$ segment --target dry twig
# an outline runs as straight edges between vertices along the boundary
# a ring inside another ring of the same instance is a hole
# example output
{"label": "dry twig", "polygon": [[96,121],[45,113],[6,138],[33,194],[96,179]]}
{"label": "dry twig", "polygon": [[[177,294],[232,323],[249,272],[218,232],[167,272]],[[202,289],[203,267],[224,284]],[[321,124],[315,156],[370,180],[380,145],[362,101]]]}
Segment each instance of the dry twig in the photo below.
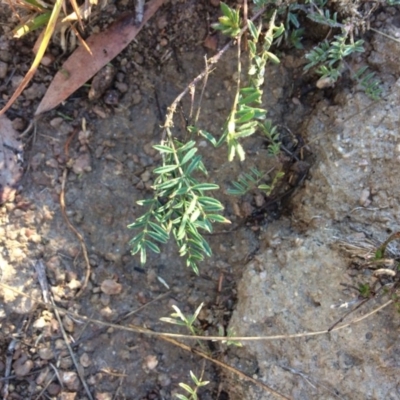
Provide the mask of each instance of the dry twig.
{"label": "dry twig", "polygon": [[89,388],[87,384],[81,368],[70,345],[67,335],[64,329],[58,309],[55,305],[54,300],[52,296],[50,296],[50,300],[53,307],[52,307],[56,316],[58,322],[65,342],[77,372],[80,379],[84,387],[85,391],[87,395],[90,400],[94,400],[90,392]]}

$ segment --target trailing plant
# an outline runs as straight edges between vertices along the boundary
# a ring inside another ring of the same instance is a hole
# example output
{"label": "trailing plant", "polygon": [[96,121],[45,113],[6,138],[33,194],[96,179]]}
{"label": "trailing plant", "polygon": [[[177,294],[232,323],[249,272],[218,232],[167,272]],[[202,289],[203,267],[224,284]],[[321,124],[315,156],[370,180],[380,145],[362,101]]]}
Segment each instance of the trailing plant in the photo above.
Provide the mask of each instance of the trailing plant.
{"label": "trailing plant", "polygon": [[271,120],[266,119],[263,123],[258,124],[261,132],[266,138],[268,142],[268,150],[269,154],[273,156],[277,156],[280,152],[280,150],[281,142],[279,138],[279,133],[276,126],[273,126]]}
{"label": "trailing plant", "polygon": [[200,155],[196,155],[197,150],[194,140],[184,144],[173,138],[170,130],[164,143],[153,147],[163,155],[163,166],[157,168],[153,171],[156,176],[153,186],[154,193],[152,198],[138,201],[139,205],[147,207],[147,211],[134,222],[127,227],[131,229],[140,229],[140,231],[130,242],[132,254],[140,253],[142,264],[146,262],[147,249],[157,253],[161,252],[158,244],[167,243],[171,232],[178,246],[180,255],[186,258],[186,264],[198,274],[198,262],[204,260],[204,255],[211,256],[211,248],[200,232],[201,230],[212,233],[212,226],[213,222],[230,223],[227,219],[220,214],[224,206],[216,199],[205,194],[220,187],[216,184],[200,182],[195,175],[200,172],[207,176],[207,172]]}
{"label": "trailing plant", "polygon": [[[277,39],[275,43],[279,45],[284,41],[299,49],[303,48],[301,41],[305,31],[301,26],[301,19],[305,17],[317,24],[324,25],[336,34],[320,43],[305,55],[308,62],[305,67],[306,71],[313,69],[320,77],[316,85],[321,88],[331,86],[340,78],[345,70],[349,71],[352,79],[356,81],[369,97],[375,100],[379,98],[382,91],[379,80],[374,79],[374,73],[368,72],[366,66],[361,67],[358,71],[353,71],[344,60],[355,53],[364,52],[364,40],[354,40],[354,32],[365,25],[365,18],[356,9],[354,5],[350,6],[346,3],[333,3],[327,0],[307,0],[303,3],[294,2],[278,4],[269,0],[252,0],[257,7],[273,6],[275,4],[279,17],[283,19],[285,30],[284,34]],[[399,4],[399,0],[387,0],[382,3],[389,5]],[[332,11],[329,7],[332,3],[338,11]]]}
{"label": "trailing plant", "polygon": [[[153,187],[154,193],[152,198],[138,201],[139,205],[148,207],[146,211],[129,228],[141,230],[131,241],[132,254],[140,253],[142,263],[146,262],[147,250],[160,253],[159,245],[167,242],[171,233],[177,243],[180,255],[185,257],[187,264],[198,274],[198,263],[211,254],[211,249],[201,232],[211,232],[213,222],[230,223],[221,213],[223,206],[218,200],[208,195],[209,190],[218,190],[218,185],[197,180],[200,173],[208,175],[193,139],[186,144],[173,139],[167,123],[167,139],[154,148],[162,154],[163,165],[154,170],[156,177]],[[222,134],[218,139],[208,132],[196,126],[189,127],[189,131],[203,136],[216,147],[226,144],[228,149],[228,160],[233,161],[236,155],[242,162],[245,158],[245,153],[241,140],[259,131],[269,142],[269,154],[276,156],[280,151],[279,131],[266,117],[267,110],[261,107],[266,66],[268,62],[279,63],[279,58],[271,51],[272,43],[284,35],[285,29],[284,24],[276,25],[275,21],[282,6],[268,0],[253,1],[258,6],[270,5],[273,10],[270,14],[268,29],[264,32],[261,24],[257,26],[250,20],[243,22],[240,17],[240,12],[221,2],[222,17],[212,27],[237,40],[237,85],[233,104],[223,127]],[[327,0],[306,0],[305,4],[292,3],[286,11],[286,25],[301,29],[296,13],[304,10],[312,21],[343,31],[331,40],[322,42],[306,55],[308,62],[304,69],[315,68],[321,77],[319,82],[329,86],[338,79],[347,65],[344,59],[352,54],[363,52],[363,41],[359,40],[354,42],[345,21],[340,23],[337,13],[332,13],[326,6]],[[243,194],[254,186],[269,194],[282,175],[278,172],[270,185],[260,182],[260,171],[254,170],[248,174],[243,175],[228,193],[233,194]],[[244,85],[241,80],[241,37],[243,26],[247,26],[249,34],[249,67],[247,72],[248,80]],[[373,74],[367,73],[366,68],[363,68],[353,74],[368,94],[375,97],[379,95],[379,84],[373,80]]]}
{"label": "trailing plant", "polygon": [[276,40],[276,45],[280,45],[284,41],[294,47],[298,49],[303,49],[302,40],[305,29],[300,27],[301,25],[298,16],[298,11],[302,9],[304,6],[297,3],[291,3],[286,7],[278,7],[278,15],[283,15],[285,30],[284,34]]}
{"label": "trailing plant", "polygon": [[[251,39],[248,43],[250,64],[248,70],[249,84],[241,88],[241,55],[240,36],[238,37],[237,54],[238,63],[237,74],[237,88],[233,104],[230,113],[224,126],[223,133],[216,145],[219,146],[226,142],[228,148],[228,160],[232,161],[236,154],[242,162],[245,158],[245,152],[239,140],[255,133],[266,116],[267,111],[259,106],[262,102],[262,86],[264,82],[265,70],[268,61],[275,63],[279,63],[279,59],[274,53],[270,52],[273,40],[283,34],[284,29],[283,25],[277,26],[274,23],[276,15],[276,11],[272,16],[269,22],[269,27],[263,36],[263,40],[261,44],[261,26],[257,27],[252,21],[248,20],[247,24]],[[219,23],[213,25],[214,29],[220,30],[233,38],[238,34],[237,23],[239,22],[237,13],[224,3],[221,2],[221,9],[224,15],[219,18]]]}
{"label": "trailing plant", "polygon": [[278,182],[284,175],[284,173],[279,171],[275,175],[271,183],[269,184],[261,183],[262,181],[268,173],[264,173],[260,171],[255,167],[252,167],[249,173],[244,173],[239,177],[237,182],[232,182],[234,188],[226,190],[228,194],[240,196],[244,195],[254,189],[258,189],[266,193],[269,197]]}
{"label": "trailing plant", "polygon": [[374,100],[378,100],[381,96],[382,92],[381,82],[375,79],[374,80],[375,72],[367,72],[368,68],[365,66],[360,68],[357,72],[354,73],[354,77],[365,92],[368,96]]}
{"label": "trailing plant", "polygon": [[[380,82],[374,79],[374,73],[369,73],[365,74],[367,70],[366,66],[362,67],[357,71],[353,71],[345,61],[346,58],[355,53],[359,53],[364,52],[364,41],[360,40],[354,41],[353,37],[354,31],[357,27],[357,24],[361,26],[364,22],[362,18],[355,19],[351,16],[342,20],[339,20],[338,12],[332,12],[327,6],[329,1],[325,0],[307,0],[305,5],[295,9],[302,10],[306,13],[307,18],[319,24],[324,25],[332,29],[340,29],[340,33],[333,36],[333,38],[322,42],[306,54],[305,58],[309,61],[304,68],[307,71],[313,67],[320,78],[316,85],[320,87],[332,86],[341,76],[344,71],[348,70],[353,80],[357,81],[368,96],[375,100],[379,98],[382,91],[380,87]],[[291,20],[296,21],[295,16]]]}

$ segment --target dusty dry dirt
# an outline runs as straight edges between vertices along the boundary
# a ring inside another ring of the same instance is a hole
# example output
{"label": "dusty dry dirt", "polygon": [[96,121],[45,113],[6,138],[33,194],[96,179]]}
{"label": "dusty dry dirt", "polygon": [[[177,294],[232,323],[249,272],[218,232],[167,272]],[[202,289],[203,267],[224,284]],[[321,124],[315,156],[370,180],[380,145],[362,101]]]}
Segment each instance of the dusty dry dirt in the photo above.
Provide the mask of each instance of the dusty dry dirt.
{"label": "dusty dry dirt", "polygon": [[[308,203],[318,191],[307,174],[310,167],[320,165],[324,147],[312,137],[308,143],[309,120],[316,126],[327,105],[337,107],[325,113],[330,116],[348,107],[347,98],[352,89],[345,82],[325,91],[309,90],[311,78],[302,76],[302,51],[292,50],[282,55],[282,64],[268,68],[264,104],[271,119],[280,126],[284,147],[299,160],[284,152],[274,159],[268,155],[267,142],[259,135],[245,141],[246,163],[227,163],[226,149],[213,150],[203,139],[197,139],[212,181],[218,183],[222,189],[217,196],[225,206],[224,215],[232,221],[232,227],[216,226],[216,235],[208,236],[214,255],[200,266],[200,277],[188,269],[172,243],[163,247],[160,255],[149,255],[146,267],[130,254],[129,241],[135,233],[126,228],[143,212],[135,202],[151,195],[152,169],[161,162],[152,146],[158,143],[166,110],[173,100],[204,67],[204,56],[216,53],[203,45],[219,12],[212,1],[167,1],[133,43],[111,63],[116,72],[112,87],[98,99],[88,100],[89,85],[80,89],[65,103],[38,120],[35,136],[22,138],[24,172],[16,194],[0,208],[0,265],[2,285],[0,311],[1,334],[0,374],[9,378],[0,380],[0,386],[9,392],[8,399],[90,399],[78,374],[81,374],[93,399],[170,399],[180,391],[179,382],[190,383],[189,370],[211,382],[200,393],[200,399],[267,399],[275,397],[253,384],[246,383],[193,353],[153,337],[87,321],[83,318],[61,315],[62,324],[79,367],[74,364],[54,312],[34,300],[43,300],[37,270],[43,268],[54,299],[59,306],[86,317],[125,326],[132,324],[156,331],[188,332],[158,320],[172,313],[174,304],[185,313],[191,313],[204,301],[204,307],[199,316],[199,325],[207,335],[217,335],[219,328],[227,329],[233,310],[237,307],[232,325],[236,332],[245,335],[304,331],[316,328],[307,323],[318,315],[313,308],[308,316],[303,304],[290,319],[294,286],[281,283],[298,275],[282,269],[298,260],[308,262],[323,240],[321,259],[330,245],[318,231],[308,232],[308,228],[328,230],[327,225],[312,224],[312,207],[322,207],[320,203]],[[307,351],[301,351],[299,365],[288,364],[286,354],[294,351],[276,343],[265,355],[266,344],[230,351],[222,345],[210,343],[201,348],[214,358],[236,366],[250,376],[272,386],[286,396],[297,399],[364,398],[400,399],[400,392],[389,397],[381,397],[380,385],[387,385],[384,372],[367,395],[362,389],[356,397],[326,377],[334,387],[326,389],[326,382],[303,379],[305,361],[313,356]],[[218,134],[227,115],[234,95],[236,66],[235,51],[230,50],[209,77],[201,107],[200,127]],[[0,88],[4,103],[29,67],[33,37],[18,42],[11,39],[8,8],[0,3]],[[31,85],[7,114],[17,131],[24,131],[63,57],[56,43],[50,48],[55,61],[48,67],[41,67]],[[286,178],[270,198],[259,198],[259,192],[238,199],[226,194],[232,180],[253,166],[263,171],[285,169]],[[343,300],[340,278],[348,266],[344,261],[336,270],[337,280],[310,278],[319,272],[305,266],[300,289],[311,307]],[[185,97],[176,116],[174,134],[183,140],[188,137],[186,126],[192,105],[189,97]],[[110,21],[132,5],[124,1],[107,6],[106,13],[89,26],[94,30]],[[84,240],[90,265],[90,277],[87,287],[80,293],[87,268],[80,240],[65,220],[60,201],[60,193],[65,193],[65,215]],[[349,350],[330,363],[340,373],[361,363]],[[346,217],[334,215],[341,210],[327,194],[327,219],[341,221]],[[399,362],[391,358],[385,365],[390,386],[398,372]],[[377,66],[380,46],[370,36],[369,63]],[[392,85],[399,78],[398,73],[381,70],[382,75],[388,74]],[[213,43],[219,48],[227,41],[217,34]],[[391,9],[392,26],[397,26],[398,10]],[[260,284],[276,273],[272,288]],[[296,322],[288,328],[276,315]],[[271,304],[262,297],[274,291],[280,295],[270,299]],[[327,324],[341,315],[325,315],[323,321]],[[318,293],[306,287],[311,279],[318,288]],[[395,332],[399,325],[395,316],[391,327]],[[385,341],[385,349],[395,346],[394,342]],[[11,371],[7,373],[7,360],[12,360]],[[268,261],[279,260],[269,269]],[[396,232],[395,220],[389,232]],[[269,332],[262,331],[261,326],[272,328]],[[330,119],[322,128],[329,130]],[[324,297],[328,290],[337,294]],[[315,368],[322,368],[314,357]],[[307,321],[296,318],[306,314]],[[296,204],[289,202],[295,194]]]}

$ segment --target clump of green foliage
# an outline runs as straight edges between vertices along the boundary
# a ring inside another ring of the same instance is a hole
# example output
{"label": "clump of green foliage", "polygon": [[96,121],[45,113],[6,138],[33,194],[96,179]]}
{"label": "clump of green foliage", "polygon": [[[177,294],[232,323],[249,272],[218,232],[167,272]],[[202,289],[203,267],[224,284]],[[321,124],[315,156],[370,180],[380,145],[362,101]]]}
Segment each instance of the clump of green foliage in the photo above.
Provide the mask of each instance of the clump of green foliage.
{"label": "clump of green foliage", "polygon": [[[342,75],[345,71],[349,71],[351,77],[365,92],[368,96],[375,100],[379,99],[382,92],[380,82],[376,80],[374,72],[368,72],[368,66],[361,67],[354,72],[346,60],[353,54],[365,51],[363,40],[354,40],[355,31],[364,30],[367,20],[358,9],[363,3],[331,2],[327,0],[306,0],[302,3],[298,2],[282,3],[278,6],[275,1],[267,0],[252,0],[259,7],[276,7],[278,15],[283,21],[285,32],[276,42],[277,46],[284,42],[298,49],[303,49],[302,39],[306,31],[301,22],[305,17],[318,25],[326,26],[329,30],[329,36],[311,50],[306,53],[305,57],[308,62],[304,67],[305,71],[312,70],[320,77],[317,84],[321,88],[333,85]],[[399,0],[386,0],[381,4],[391,6],[399,4]]]}
{"label": "clump of green foliage", "polygon": [[[241,71],[241,65],[240,60],[241,52],[240,39],[237,47],[238,53],[237,90],[233,104],[217,146],[226,143],[228,148],[228,160],[232,161],[236,154],[242,162],[245,158],[244,149],[240,143],[240,139],[253,135],[262,125],[266,117],[267,110],[260,108],[262,101],[264,79],[266,66],[268,62],[279,63],[278,57],[270,51],[274,39],[278,38],[283,33],[284,29],[283,25],[277,26],[275,24],[276,13],[274,13],[269,22],[269,29],[262,35],[263,39],[261,42],[261,24],[258,28],[251,20],[246,21],[251,38],[249,42],[249,57],[250,63],[248,71],[249,84],[242,87],[240,79]],[[220,30],[233,38],[237,35],[238,13],[229,8],[225,3],[221,3],[221,9],[224,15],[219,18],[219,23],[213,25],[214,29]],[[266,128],[264,125],[264,132]]]}
{"label": "clump of green foliage", "polygon": [[[171,234],[178,246],[180,255],[186,258],[186,263],[195,273],[199,272],[198,263],[204,260],[204,256],[211,256],[211,249],[201,232],[211,233],[214,222],[230,223],[222,214],[223,207],[220,201],[208,195],[209,191],[220,189],[217,184],[199,181],[199,173],[207,177],[207,171],[197,150],[195,139],[183,143],[174,138],[171,130],[166,128],[167,137],[161,144],[153,147],[162,155],[163,165],[153,171],[156,176],[153,186],[153,195],[151,199],[141,200],[137,204],[148,207],[146,212],[127,227],[141,231],[131,240],[132,254],[140,253],[142,263],[146,262],[148,249],[159,254],[161,244],[167,243]],[[243,23],[240,18],[239,10],[234,10],[221,2],[222,17],[213,27],[238,40],[238,78],[235,99],[221,136],[218,140],[210,133],[195,126],[189,127],[189,132],[203,136],[216,147],[226,145],[228,149],[228,160],[232,161],[236,154],[240,160],[244,160],[246,154],[239,140],[254,134],[258,130],[269,142],[269,151],[273,156],[280,152],[279,134],[270,121],[266,120],[266,110],[261,108],[265,69],[268,61],[278,63],[279,59],[270,50],[274,39],[283,33],[283,26],[275,26],[274,21],[276,13],[272,16],[267,32],[262,32],[261,24],[258,28],[249,19],[247,23],[251,38],[249,45],[249,53],[250,63],[248,72],[249,82],[246,86],[240,83],[241,66],[240,55],[241,49],[240,40]]]}
{"label": "clump of green foliage", "polygon": [[198,273],[197,262],[204,260],[204,255],[211,256],[210,246],[201,234],[200,229],[211,233],[213,222],[230,223],[227,219],[220,214],[223,209],[222,204],[216,199],[205,194],[209,191],[219,189],[218,185],[210,183],[201,183],[194,174],[200,172],[207,176],[207,172],[200,155],[196,155],[197,151],[194,140],[184,144],[173,138],[170,131],[168,137],[164,143],[153,147],[163,155],[163,166],[157,168],[153,171],[156,176],[153,186],[153,198],[138,201],[139,205],[147,207],[147,211],[127,228],[142,230],[130,242],[133,255],[140,252],[142,264],[146,263],[146,255],[148,248],[157,254],[161,251],[157,243],[166,244],[171,232],[179,248],[180,255],[186,257],[187,265]]}
{"label": "clump of green foliage", "polygon": [[[133,255],[140,252],[142,264],[146,261],[147,250],[160,253],[159,245],[167,242],[171,234],[177,243],[180,255],[185,257],[187,265],[198,274],[198,263],[211,254],[211,249],[201,232],[211,232],[214,222],[230,223],[222,214],[223,207],[220,201],[210,196],[208,192],[220,189],[217,185],[199,180],[199,173],[207,178],[207,171],[196,148],[195,134],[203,136],[216,148],[226,145],[228,161],[233,161],[236,157],[242,162],[245,158],[245,151],[242,144],[243,139],[259,132],[267,141],[270,155],[275,156],[280,153],[279,131],[266,116],[267,110],[262,107],[262,101],[265,72],[268,62],[279,63],[279,59],[273,50],[273,46],[286,42],[298,49],[302,49],[302,37],[306,33],[300,22],[305,18],[330,29],[328,37],[304,55],[306,60],[305,71],[313,71],[319,75],[318,87],[332,86],[347,69],[352,76],[371,98],[378,99],[381,93],[380,85],[365,65],[354,72],[348,62],[350,56],[364,51],[364,40],[354,40],[354,31],[366,21],[354,11],[357,5],[349,5],[346,12],[339,10],[344,5],[326,0],[306,0],[302,3],[282,3],[271,0],[252,0],[256,7],[265,8],[265,15],[268,20],[268,27],[265,31],[262,24],[257,25],[250,20],[242,21],[240,9],[233,9],[221,1],[222,16],[212,27],[237,41],[237,77],[235,97],[219,138],[196,125],[187,129],[193,136],[187,144],[174,139],[171,131],[167,127],[167,138],[159,145],[153,147],[162,154],[163,165],[153,170],[156,177],[153,187],[153,198],[139,201],[140,205],[147,207],[147,211],[128,227],[141,230],[131,241]],[[271,183],[261,183],[264,172],[255,169],[244,173],[227,193],[240,196],[255,187],[269,194],[282,175],[279,171]],[[246,83],[241,82],[241,36],[246,27],[248,31],[248,42],[249,64]],[[397,4],[397,0],[386,0],[387,5]]]}

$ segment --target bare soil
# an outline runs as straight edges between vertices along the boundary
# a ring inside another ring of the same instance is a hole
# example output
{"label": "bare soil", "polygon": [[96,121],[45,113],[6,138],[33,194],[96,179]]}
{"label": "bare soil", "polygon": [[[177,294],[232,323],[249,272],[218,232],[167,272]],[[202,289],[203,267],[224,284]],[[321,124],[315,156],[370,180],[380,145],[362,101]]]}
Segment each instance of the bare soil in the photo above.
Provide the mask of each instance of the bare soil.
{"label": "bare soil", "polygon": [[[266,81],[265,104],[271,119],[282,127],[282,138],[288,151],[278,158],[269,158],[266,141],[258,135],[245,142],[246,163],[228,163],[225,148],[215,150],[202,139],[197,138],[211,181],[219,184],[222,190],[217,196],[225,206],[225,216],[232,221],[232,227],[219,226],[209,239],[214,255],[200,266],[200,277],[188,269],[172,242],[163,247],[160,255],[150,254],[144,267],[130,252],[129,242],[135,233],[126,228],[143,212],[135,201],[151,196],[152,171],[161,161],[152,146],[160,140],[163,121],[169,105],[194,77],[204,69],[204,56],[216,52],[202,45],[219,13],[211,1],[167,1],[133,43],[111,63],[116,72],[112,87],[96,99],[88,100],[89,85],[80,89],[65,103],[39,120],[34,135],[22,138],[24,146],[24,174],[15,196],[0,208],[0,252],[1,282],[29,296],[25,297],[3,286],[0,308],[1,335],[0,374],[5,374],[7,358],[12,357],[12,370],[8,382],[9,399],[89,399],[77,374],[54,313],[35,300],[43,300],[35,265],[43,264],[55,302],[63,308],[94,319],[128,326],[132,324],[156,331],[188,332],[158,320],[173,312],[172,305],[176,305],[185,313],[192,313],[204,301],[204,306],[199,318],[199,326],[207,335],[217,335],[220,328],[226,329],[237,300],[236,287],[245,266],[257,253],[270,223],[288,210],[290,198],[304,180],[313,161],[311,148],[302,148],[302,124],[316,102],[324,98],[333,98],[340,88],[310,93],[302,75],[301,52],[292,50],[290,55],[282,55],[282,65],[270,67]],[[229,399],[229,385],[218,368],[190,352],[155,338],[62,315],[63,325],[92,397],[96,399],[171,399],[180,390],[179,382],[190,383],[189,370],[211,382],[200,393],[202,399]],[[236,56],[234,51],[228,51],[209,78],[201,106],[201,126],[218,135],[229,110],[235,90]],[[8,67],[0,87],[4,99],[12,93],[18,80],[29,68],[33,38],[17,41],[10,39],[9,9],[2,3],[0,8],[2,35],[0,39],[0,60]],[[7,114],[19,131],[25,130],[48,83],[65,57],[55,42],[50,49],[55,61],[48,67],[41,67],[30,86]],[[242,199],[226,195],[231,182],[253,165],[263,171],[284,169],[287,176],[271,197],[257,202],[257,192]],[[183,140],[189,136],[186,129],[193,106],[198,107],[198,87],[194,104],[186,96],[175,118],[175,135]],[[132,4],[112,4],[89,25],[89,31],[105,26]],[[204,349],[217,359],[224,359],[226,347],[211,343]],[[66,217],[82,237],[87,248],[90,272],[86,264],[81,241],[66,221]],[[78,296],[87,272],[91,277],[82,295]],[[218,49],[226,39],[218,35],[214,38]],[[65,210],[60,202],[60,194],[65,196]],[[301,157],[300,165],[290,154]],[[4,378],[0,383],[3,389],[7,382]]]}

